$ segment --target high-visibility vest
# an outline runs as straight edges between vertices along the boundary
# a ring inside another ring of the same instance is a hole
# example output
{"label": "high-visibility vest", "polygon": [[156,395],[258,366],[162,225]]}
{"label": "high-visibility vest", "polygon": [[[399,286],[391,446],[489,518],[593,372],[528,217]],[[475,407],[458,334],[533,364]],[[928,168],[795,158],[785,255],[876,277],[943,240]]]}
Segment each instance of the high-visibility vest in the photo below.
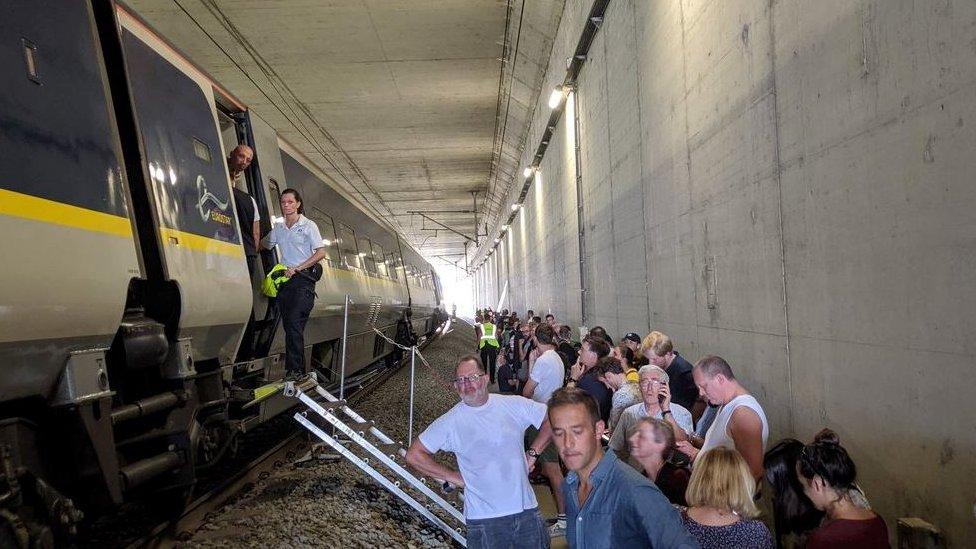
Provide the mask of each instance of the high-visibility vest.
{"label": "high-visibility vest", "polygon": [[495,336],[495,325],[491,323],[481,323],[481,332],[482,334],[479,343],[479,349],[483,349],[486,344],[493,347],[498,348],[499,344]]}

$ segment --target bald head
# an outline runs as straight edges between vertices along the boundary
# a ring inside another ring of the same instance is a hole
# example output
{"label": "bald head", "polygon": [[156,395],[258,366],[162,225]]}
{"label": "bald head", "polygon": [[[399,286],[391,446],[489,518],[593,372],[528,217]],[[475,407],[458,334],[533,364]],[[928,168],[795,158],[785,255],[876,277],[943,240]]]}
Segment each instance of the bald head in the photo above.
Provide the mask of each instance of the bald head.
{"label": "bald head", "polygon": [[231,152],[227,160],[228,168],[232,178],[236,178],[241,173],[249,167],[253,159],[254,154],[252,149],[246,145],[237,145]]}

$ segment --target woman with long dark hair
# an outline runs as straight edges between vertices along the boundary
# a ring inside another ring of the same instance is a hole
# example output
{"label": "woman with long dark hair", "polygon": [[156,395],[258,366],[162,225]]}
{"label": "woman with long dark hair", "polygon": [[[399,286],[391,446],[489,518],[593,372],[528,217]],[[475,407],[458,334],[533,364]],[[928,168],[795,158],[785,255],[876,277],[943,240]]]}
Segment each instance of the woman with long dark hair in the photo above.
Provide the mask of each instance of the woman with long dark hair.
{"label": "woman with long dark hair", "polygon": [[305,375],[304,345],[304,330],[314,303],[315,293],[315,283],[322,277],[322,268],[319,262],[326,256],[324,243],[319,229],[315,223],[303,215],[304,211],[301,195],[296,189],[287,188],[280,194],[280,204],[283,220],[275,222],[266,240],[266,247],[271,248],[278,245],[280,258],[286,269],[285,275],[290,279],[279,288],[277,299],[285,334],[286,354],[285,364],[287,377],[293,379]]}
{"label": "woman with long dark hair", "polygon": [[772,489],[772,501],[775,532],[778,548],[802,546],[808,533],[819,525],[824,515],[822,511],[817,510],[804,493],[804,489],[797,476],[796,463],[805,444],[796,439],[788,438],[778,442],[764,454],[764,478]]}

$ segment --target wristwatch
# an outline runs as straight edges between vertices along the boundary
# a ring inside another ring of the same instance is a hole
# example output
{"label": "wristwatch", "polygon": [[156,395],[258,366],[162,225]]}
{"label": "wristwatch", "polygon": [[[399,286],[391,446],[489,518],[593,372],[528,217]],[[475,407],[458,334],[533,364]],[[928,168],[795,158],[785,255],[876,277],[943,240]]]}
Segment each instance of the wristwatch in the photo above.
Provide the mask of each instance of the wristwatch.
{"label": "wristwatch", "polygon": [[538,458],[540,454],[539,453],[539,452],[532,448],[529,448],[525,453],[534,458]]}

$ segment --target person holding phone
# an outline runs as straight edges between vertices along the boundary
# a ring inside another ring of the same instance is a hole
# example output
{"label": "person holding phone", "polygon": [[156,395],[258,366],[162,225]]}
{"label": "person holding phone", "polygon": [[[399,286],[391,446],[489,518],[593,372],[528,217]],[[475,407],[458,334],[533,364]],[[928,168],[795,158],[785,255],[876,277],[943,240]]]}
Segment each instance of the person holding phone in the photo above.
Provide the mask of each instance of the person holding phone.
{"label": "person holding phone", "polygon": [[[668,384],[668,375],[662,368],[652,365],[645,365],[638,370],[640,388],[643,401],[624,410],[620,417],[609,442],[609,448],[615,452],[620,459],[626,460],[630,457],[627,436],[628,431],[642,418],[651,417],[668,422],[674,430],[676,441],[685,441],[693,430],[692,412],[682,406],[671,402],[671,396]],[[637,464],[631,461],[632,466]]]}

